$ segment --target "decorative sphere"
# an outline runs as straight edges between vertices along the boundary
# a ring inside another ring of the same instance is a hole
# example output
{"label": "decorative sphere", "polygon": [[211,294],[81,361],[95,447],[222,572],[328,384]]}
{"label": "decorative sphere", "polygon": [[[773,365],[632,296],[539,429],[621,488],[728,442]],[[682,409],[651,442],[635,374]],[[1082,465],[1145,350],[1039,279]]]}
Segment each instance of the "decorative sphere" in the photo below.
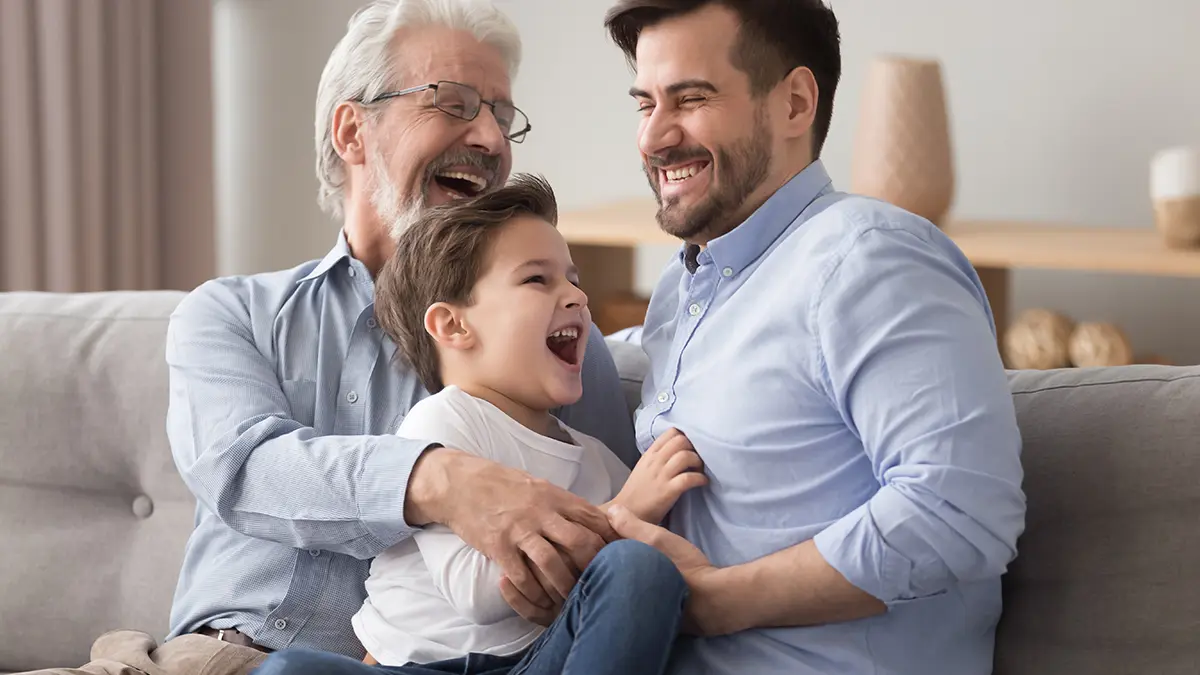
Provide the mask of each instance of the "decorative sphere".
{"label": "decorative sphere", "polygon": [[1009,369],[1050,369],[1068,367],[1070,363],[1069,342],[1074,325],[1070,318],[1048,309],[1030,309],[1018,316],[1004,335],[1004,355]]}
{"label": "decorative sphere", "polygon": [[1088,322],[1079,324],[1071,335],[1069,349],[1071,362],[1078,367],[1123,366],[1133,364],[1133,350],[1128,338],[1120,328],[1110,323]]}

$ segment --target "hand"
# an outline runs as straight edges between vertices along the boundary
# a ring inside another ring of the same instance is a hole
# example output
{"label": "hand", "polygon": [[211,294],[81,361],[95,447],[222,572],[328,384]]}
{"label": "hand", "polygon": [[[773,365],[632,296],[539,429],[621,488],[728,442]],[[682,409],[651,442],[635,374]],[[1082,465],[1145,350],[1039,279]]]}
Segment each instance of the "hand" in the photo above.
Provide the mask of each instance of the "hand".
{"label": "hand", "polygon": [[703,471],[703,462],[686,436],[677,429],[671,428],[659,436],[637,463],[619,494],[611,501],[627,507],[639,519],[652,523],[660,523],[683,493],[693,488],[706,485],[708,481]]}
{"label": "hand", "polygon": [[722,591],[726,589],[724,570],[715,567],[699,549],[685,539],[663,528],[638,519],[632,512],[617,503],[609,508],[609,518],[615,532],[624,538],[637,540],[654,547],[672,560],[688,584],[689,592],[682,628],[683,632],[694,635],[709,636],[724,635],[740,630],[735,606],[721,601]]}
{"label": "hand", "polygon": [[[616,538],[603,511],[582,498],[528,474],[457,450],[441,448],[425,451],[412,471],[404,511],[410,523],[419,525],[434,522],[446,525],[471,546],[499,565],[505,575],[500,590],[513,609],[529,620],[543,622],[549,613],[555,615],[583,570],[606,543]],[[527,602],[514,604],[513,589]]]}

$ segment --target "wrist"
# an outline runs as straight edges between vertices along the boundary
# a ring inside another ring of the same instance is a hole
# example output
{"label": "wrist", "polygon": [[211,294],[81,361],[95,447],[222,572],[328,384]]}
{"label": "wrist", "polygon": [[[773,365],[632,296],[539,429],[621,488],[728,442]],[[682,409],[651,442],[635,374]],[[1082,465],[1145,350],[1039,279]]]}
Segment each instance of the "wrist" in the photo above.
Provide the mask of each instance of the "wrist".
{"label": "wrist", "polygon": [[726,635],[754,628],[756,624],[754,610],[759,601],[754,591],[751,571],[745,564],[724,568],[714,568],[694,581],[692,589],[693,601],[697,603],[696,609],[702,620],[705,635],[712,636]]}
{"label": "wrist", "polygon": [[412,527],[423,527],[433,523],[446,524],[450,517],[446,507],[452,502],[448,498],[452,483],[451,476],[455,474],[457,461],[463,453],[434,443],[424,451],[414,464],[406,491],[404,509],[406,522]]}

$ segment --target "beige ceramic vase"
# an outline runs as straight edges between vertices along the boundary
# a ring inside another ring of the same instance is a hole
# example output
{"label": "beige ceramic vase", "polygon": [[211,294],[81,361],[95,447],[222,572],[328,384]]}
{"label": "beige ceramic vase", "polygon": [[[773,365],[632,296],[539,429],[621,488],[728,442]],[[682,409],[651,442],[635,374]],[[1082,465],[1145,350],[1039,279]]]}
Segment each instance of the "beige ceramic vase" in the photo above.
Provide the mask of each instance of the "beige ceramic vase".
{"label": "beige ceramic vase", "polygon": [[890,56],[877,58],[871,63],[863,93],[851,167],[851,191],[883,200],[924,217],[940,226],[953,202],[955,182],[947,104],[944,91],[940,63],[934,60]]}

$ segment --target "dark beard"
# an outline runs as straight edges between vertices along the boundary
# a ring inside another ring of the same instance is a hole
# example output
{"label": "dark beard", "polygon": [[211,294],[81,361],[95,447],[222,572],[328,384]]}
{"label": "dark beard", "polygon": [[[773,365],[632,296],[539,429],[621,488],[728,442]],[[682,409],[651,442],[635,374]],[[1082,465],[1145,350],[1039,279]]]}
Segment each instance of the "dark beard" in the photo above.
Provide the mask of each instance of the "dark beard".
{"label": "dark beard", "polygon": [[[642,166],[659,206],[657,219],[662,230],[682,240],[694,241],[701,235],[710,241],[732,230],[738,223],[736,219],[749,197],[766,179],[771,158],[771,136],[766,126],[764,111],[760,108],[755,114],[754,126],[749,135],[730,146],[717,148],[717,163],[712,163],[712,155],[700,148],[688,149],[674,149],[662,156],[651,158]],[[688,210],[683,209],[676,198],[663,203],[658,184],[658,167],[707,158],[714,171],[720,166],[720,173],[714,176],[713,187],[705,198]]]}

